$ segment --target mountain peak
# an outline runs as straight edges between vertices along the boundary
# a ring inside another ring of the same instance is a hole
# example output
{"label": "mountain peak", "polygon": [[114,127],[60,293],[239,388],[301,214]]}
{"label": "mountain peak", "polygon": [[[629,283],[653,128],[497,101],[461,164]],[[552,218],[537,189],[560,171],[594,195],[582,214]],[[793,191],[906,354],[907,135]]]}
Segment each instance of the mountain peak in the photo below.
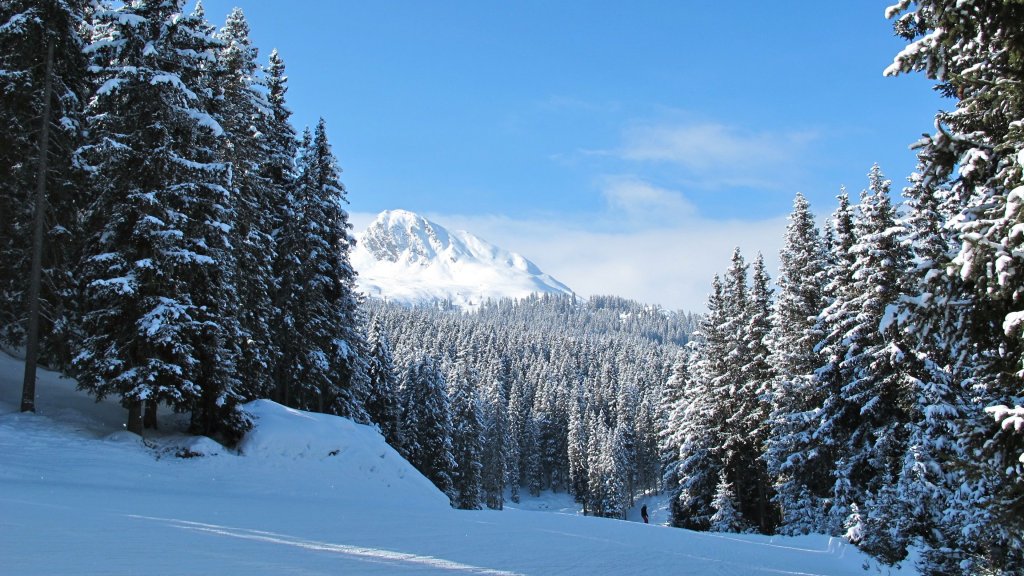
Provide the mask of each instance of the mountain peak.
{"label": "mountain peak", "polygon": [[380,213],[363,234],[360,243],[378,260],[392,262],[404,261],[410,263],[419,262],[425,265],[434,260],[451,245],[449,234],[444,228],[435,225],[418,214],[404,210],[388,210]]}
{"label": "mountain peak", "polygon": [[357,246],[352,255],[352,262],[359,274],[359,286],[370,295],[411,303],[441,300],[472,309],[487,299],[521,298],[533,293],[573,293],[568,287],[543,272],[533,263],[520,255],[495,246],[465,231],[451,231],[415,213],[404,210],[390,210],[380,213],[358,238]]}

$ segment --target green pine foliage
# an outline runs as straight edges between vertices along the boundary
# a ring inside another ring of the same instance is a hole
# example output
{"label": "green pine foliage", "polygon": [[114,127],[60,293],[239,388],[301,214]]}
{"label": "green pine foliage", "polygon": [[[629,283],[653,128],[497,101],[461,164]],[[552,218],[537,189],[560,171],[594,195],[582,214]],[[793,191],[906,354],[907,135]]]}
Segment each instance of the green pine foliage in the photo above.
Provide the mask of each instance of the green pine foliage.
{"label": "green pine foliage", "polygon": [[298,408],[343,415],[364,422],[367,418],[362,404],[369,386],[365,356],[367,345],[360,328],[360,318],[355,290],[355,273],[349,261],[349,253],[354,244],[347,213],[343,208],[347,194],[339,179],[340,171],[327,138],[325,122],[321,119],[314,133],[305,132],[300,149],[297,178],[288,198],[288,210],[279,239],[281,293],[279,300],[281,318],[280,333],[284,335],[278,372],[285,390],[284,404]]}
{"label": "green pine foliage", "polygon": [[14,0],[0,4],[0,215],[0,325],[0,342],[14,346],[24,346],[28,308],[28,288],[35,196],[40,155],[39,142],[46,75],[47,44],[52,44],[51,107],[47,155],[45,231],[42,270],[40,349],[42,362],[56,369],[67,369],[71,359],[71,342],[78,311],[74,267],[81,247],[83,210],[89,202],[82,185],[82,173],[76,166],[72,152],[79,146],[83,131],[82,116],[89,88],[86,56],[83,50],[87,40],[81,36],[88,3],[82,0]]}
{"label": "green pine foliage", "polygon": [[[490,302],[473,315],[435,307],[405,307],[373,300],[366,302],[372,325],[379,325],[393,344],[394,363],[410,382],[424,354],[437,358],[451,383],[467,379],[459,376],[468,368],[484,377],[472,377],[480,414],[482,444],[479,463],[484,505],[496,509],[504,504],[504,488],[512,502],[524,491],[536,494],[549,490],[570,492],[587,513],[621,517],[638,495],[659,490],[662,476],[658,440],[661,429],[661,389],[679,347],[668,342],[687,338],[693,316],[669,312],[618,299],[597,297],[585,302],[570,296],[546,296],[517,301]],[[468,461],[458,455],[460,445],[469,446],[456,430],[450,438],[458,465],[448,475],[457,485]],[[412,417],[420,418],[416,408],[402,416],[403,441],[408,444]],[[456,410],[458,396],[452,383],[450,392],[451,411]],[[472,418],[452,417],[455,428]]]}
{"label": "green pine foliage", "polygon": [[[4,2],[0,9],[0,213],[0,337],[8,346],[24,344],[32,191],[36,188],[47,44],[53,47],[52,99],[45,189],[47,205],[42,297],[41,360],[51,367],[69,369],[83,389],[99,397],[114,396],[129,410],[129,426],[135,432],[157,425],[158,405],[191,414],[192,430],[232,440],[248,426],[234,407],[249,399],[272,396],[286,403],[366,420],[368,346],[348,254],[353,245],[340,175],[322,123],[301,151],[289,118],[283,60],[274,51],[265,72],[260,70],[242,11],[234,10],[219,33],[206,20],[201,5],[188,15],[185,0],[159,0],[119,3],[49,0],[40,2]],[[303,303],[316,335],[305,342],[291,333],[285,309],[291,295],[312,286]],[[288,268],[278,253],[286,241],[316,269],[304,276]],[[295,365],[313,376],[299,384]],[[280,342],[294,344],[284,359]],[[302,237],[283,234],[304,226]]]}
{"label": "green pine foliage", "polygon": [[267,136],[273,133],[272,119],[268,112],[270,107],[258,77],[257,50],[250,42],[248,25],[241,10],[236,8],[228,15],[224,28],[216,35],[222,44],[217,55],[218,64],[215,71],[217,95],[213,103],[213,114],[225,133],[217,150],[221,161],[231,166],[229,187],[236,214],[231,227],[231,242],[236,263],[236,289],[239,301],[239,323],[244,336],[238,361],[240,372],[246,374],[243,393],[249,397],[268,397],[274,390],[273,376],[280,354],[272,329],[272,322],[278,312],[273,308],[277,285],[273,267],[276,248],[273,234],[280,224],[284,193],[282,186],[268,177],[264,165],[274,152],[272,139]]}
{"label": "green pine foliage", "polygon": [[224,131],[209,113],[212,97],[208,63],[214,59],[217,42],[206,33],[207,24],[199,12],[182,18],[179,2],[136,3],[96,14],[94,42],[90,50],[97,88],[87,110],[89,138],[81,148],[94,201],[90,207],[89,236],[83,259],[82,282],[85,287],[82,338],[75,362],[79,385],[100,397],[114,395],[137,413],[142,402],[166,402],[177,410],[192,412],[194,429],[210,435],[238,422],[231,407],[238,401],[236,363],[238,352],[237,300],[233,275],[235,264],[228,231],[235,215],[227,186],[229,167],[217,159],[216,148]]}

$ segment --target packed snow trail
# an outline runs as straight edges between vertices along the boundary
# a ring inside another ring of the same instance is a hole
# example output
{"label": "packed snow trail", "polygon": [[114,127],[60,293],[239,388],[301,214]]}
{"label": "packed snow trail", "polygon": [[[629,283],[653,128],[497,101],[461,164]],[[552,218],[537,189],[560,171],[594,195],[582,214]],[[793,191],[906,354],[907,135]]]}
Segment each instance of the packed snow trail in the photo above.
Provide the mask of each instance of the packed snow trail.
{"label": "packed snow trail", "polygon": [[[419,574],[671,574],[757,576],[800,575],[862,575],[866,557],[844,542],[820,536],[786,538],[692,532],[642,523],[509,508],[503,511],[460,511],[449,508],[445,497],[386,445],[374,429],[339,418],[294,411],[266,401],[248,405],[258,419],[256,431],[242,444],[246,455],[233,453],[208,440],[167,432],[142,439],[119,429],[125,413],[117,404],[95,402],[74,391],[74,383],[45,372],[40,374],[38,414],[17,413],[22,363],[0,353],[0,556],[3,574],[168,575],[209,573],[254,575]],[[205,454],[190,458],[175,457],[175,453]]]}

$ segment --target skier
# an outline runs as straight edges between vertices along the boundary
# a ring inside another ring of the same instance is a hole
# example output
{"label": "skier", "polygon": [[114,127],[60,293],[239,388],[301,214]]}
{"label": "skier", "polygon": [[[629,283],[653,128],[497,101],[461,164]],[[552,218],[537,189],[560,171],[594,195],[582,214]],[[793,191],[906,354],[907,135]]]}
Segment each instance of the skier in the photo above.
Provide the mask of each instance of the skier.
{"label": "skier", "polygon": [[641,514],[643,521],[645,524],[649,522],[648,513],[646,504],[644,504],[641,509]]}

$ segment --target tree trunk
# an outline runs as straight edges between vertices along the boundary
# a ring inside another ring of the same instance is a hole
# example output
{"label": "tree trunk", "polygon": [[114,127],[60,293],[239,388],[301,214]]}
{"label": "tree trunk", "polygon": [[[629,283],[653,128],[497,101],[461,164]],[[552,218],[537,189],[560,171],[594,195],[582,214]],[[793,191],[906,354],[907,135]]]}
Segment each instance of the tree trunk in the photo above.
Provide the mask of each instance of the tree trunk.
{"label": "tree trunk", "polygon": [[20,411],[25,412],[35,412],[35,399],[36,377],[39,348],[39,305],[46,203],[46,182],[48,167],[49,130],[51,111],[52,73],[54,48],[52,39],[47,38],[47,57],[45,71],[42,122],[38,146],[37,184],[36,190],[31,269],[28,295],[29,305],[25,366]]}
{"label": "tree trunk", "polygon": [[147,400],[145,404],[145,410],[143,418],[143,428],[156,430],[158,428],[157,421],[157,415],[158,403],[154,400]]}
{"label": "tree trunk", "polygon": [[128,431],[143,436],[143,402],[137,400],[131,402],[129,408],[127,425],[126,426]]}

